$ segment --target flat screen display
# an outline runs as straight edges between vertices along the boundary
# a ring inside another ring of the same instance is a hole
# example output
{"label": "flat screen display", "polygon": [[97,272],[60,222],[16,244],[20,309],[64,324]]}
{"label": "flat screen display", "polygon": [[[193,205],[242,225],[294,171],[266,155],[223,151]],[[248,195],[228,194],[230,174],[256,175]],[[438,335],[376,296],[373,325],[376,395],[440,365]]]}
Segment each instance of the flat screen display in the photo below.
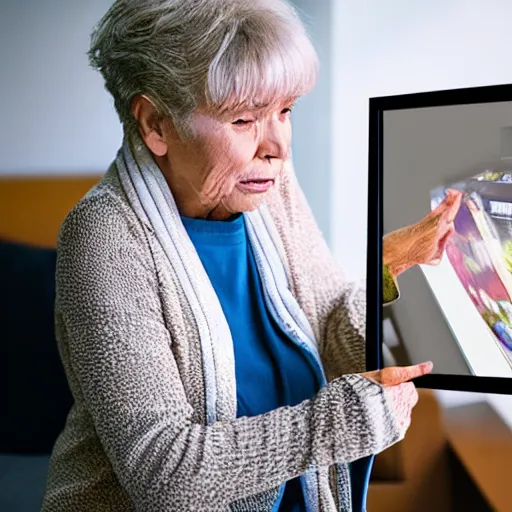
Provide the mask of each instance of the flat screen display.
{"label": "flat screen display", "polygon": [[[498,86],[371,99],[370,104],[370,200],[380,201],[380,211],[369,209],[369,237],[380,232],[382,242],[389,234],[410,226],[419,226],[433,215],[452,191],[457,191],[460,206],[450,221],[450,229],[437,260],[412,265],[396,276],[400,297],[390,304],[383,304],[383,288],[379,289],[380,298],[379,327],[381,350],[374,361],[379,367],[433,361],[434,373],[420,380],[426,387],[494,392],[511,394],[512,377],[512,86]],[[374,264],[382,263],[385,245],[378,252],[369,240],[368,268],[370,277]],[[419,237],[411,243],[419,248]],[[373,313],[370,296],[369,316]],[[368,335],[375,334],[369,326]]]}

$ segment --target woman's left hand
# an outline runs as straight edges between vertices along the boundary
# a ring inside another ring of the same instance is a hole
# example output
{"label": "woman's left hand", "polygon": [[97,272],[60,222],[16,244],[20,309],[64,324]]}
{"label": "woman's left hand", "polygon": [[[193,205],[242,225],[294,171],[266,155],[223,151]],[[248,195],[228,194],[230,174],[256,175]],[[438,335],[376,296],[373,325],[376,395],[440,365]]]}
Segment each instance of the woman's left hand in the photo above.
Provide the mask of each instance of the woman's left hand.
{"label": "woman's left hand", "polygon": [[462,192],[455,190],[447,190],[446,197],[442,203],[417,223],[394,231],[385,236],[383,240],[383,263],[388,266],[389,270],[393,276],[397,276],[413,266],[422,264],[435,265],[440,263],[447,241],[454,231],[454,220],[460,208],[463,196]]}

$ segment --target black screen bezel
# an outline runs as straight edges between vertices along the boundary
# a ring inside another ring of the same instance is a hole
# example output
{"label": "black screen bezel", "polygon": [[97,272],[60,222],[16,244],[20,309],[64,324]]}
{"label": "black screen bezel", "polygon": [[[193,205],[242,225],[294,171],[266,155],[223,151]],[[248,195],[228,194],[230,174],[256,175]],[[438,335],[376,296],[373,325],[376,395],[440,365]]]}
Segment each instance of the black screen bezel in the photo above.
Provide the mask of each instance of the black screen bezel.
{"label": "black screen bezel", "polygon": [[[512,101],[512,84],[499,85],[438,91],[370,98],[369,103],[368,212],[367,275],[366,363],[369,371],[381,368],[382,358],[382,321],[383,317],[382,290],[382,248],[383,226],[383,119],[385,111],[501,102]],[[422,388],[499,394],[512,395],[512,378],[487,377],[468,375],[440,374],[430,374],[414,380],[417,387]]]}

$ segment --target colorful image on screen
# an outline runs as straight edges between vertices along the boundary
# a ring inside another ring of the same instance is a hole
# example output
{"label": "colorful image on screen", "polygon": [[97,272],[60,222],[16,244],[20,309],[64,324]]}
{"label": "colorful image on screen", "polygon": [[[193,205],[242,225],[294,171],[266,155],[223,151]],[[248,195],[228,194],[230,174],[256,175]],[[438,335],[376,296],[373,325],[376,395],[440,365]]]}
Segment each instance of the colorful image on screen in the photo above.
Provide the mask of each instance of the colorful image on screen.
{"label": "colorful image on screen", "polygon": [[455,232],[450,238],[446,247],[446,257],[476,309],[492,334],[508,363],[512,366],[512,174],[506,173],[486,172],[460,183],[447,187],[439,188],[431,192],[431,208],[435,209],[443,199],[448,188],[457,189],[465,193],[463,202],[454,222]]}

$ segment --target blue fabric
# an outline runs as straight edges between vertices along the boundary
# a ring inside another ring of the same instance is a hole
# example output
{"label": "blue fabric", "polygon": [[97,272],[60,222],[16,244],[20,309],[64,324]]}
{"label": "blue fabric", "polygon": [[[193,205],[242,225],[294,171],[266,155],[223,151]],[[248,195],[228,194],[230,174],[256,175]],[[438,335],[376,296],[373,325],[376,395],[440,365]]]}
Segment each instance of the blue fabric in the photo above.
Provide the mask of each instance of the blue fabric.
{"label": "blue fabric", "polygon": [[[248,240],[243,215],[238,215],[227,221],[208,221],[197,219],[183,218],[184,225],[195,247],[219,299],[233,338],[238,409],[237,416],[252,416],[265,413],[285,405],[295,405],[314,396],[320,387],[320,381],[302,351],[278,327],[265,305],[262,285],[252,250]],[[275,510],[290,512],[306,511],[300,477],[287,482],[281,503]]]}
{"label": "blue fabric", "polygon": [[[278,327],[265,305],[262,285],[252,250],[247,235],[243,215],[237,215],[226,221],[207,221],[199,219],[182,218],[185,228],[195,247],[219,299],[233,338],[237,392],[238,416],[255,416],[286,405],[295,405],[314,396],[321,387],[321,377],[317,376],[307,357]],[[367,457],[351,464],[350,469],[354,512],[364,512],[373,457]],[[306,508],[300,478],[296,478],[286,483],[281,501],[274,508],[273,512],[304,512]]]}
{"label": "blue fabric", "polygon": [[355,512],[366,512],[366,507],[367,495],[371,472],[373,466],[374,456],[369,456],[355,461],[349,465],[351,478],[352,510]]}

